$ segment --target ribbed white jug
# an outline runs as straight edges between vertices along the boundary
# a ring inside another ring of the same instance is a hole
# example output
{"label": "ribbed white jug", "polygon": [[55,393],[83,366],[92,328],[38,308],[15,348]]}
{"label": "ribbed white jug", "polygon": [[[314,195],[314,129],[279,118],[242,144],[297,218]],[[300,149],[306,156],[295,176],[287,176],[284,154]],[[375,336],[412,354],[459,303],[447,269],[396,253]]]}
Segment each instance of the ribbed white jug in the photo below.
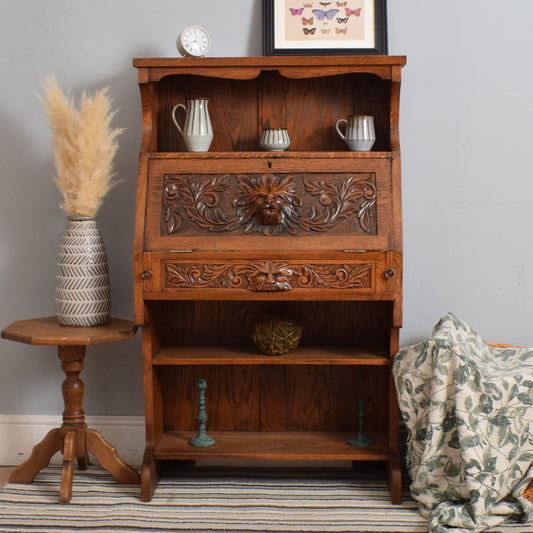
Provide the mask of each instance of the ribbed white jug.
{"label": "ribbed white jug", "polygon": [[[213,139],[213,132],[208,109],[209,98],[190,98],[185,101],[187,105],[181,104],[175,105],[172,111],[172,118],[178,130],[182,136],[188,151],[193,152],[204,152],[208,151]],[[183,109],[185,113],[185,117],[183,127],[179,124],[176,116],[178,109]]]}
{"label": "ribbed white jug", "polygon": [[[370,151],[375,142],[376,138],[374,123],[374,117],[369,115],[351,115],[344,119],[339,119],[336,123],[336,129],[339,135],[346,143],[351,151]],[[340,124],[346,124],[345,134],[341,133]]]}

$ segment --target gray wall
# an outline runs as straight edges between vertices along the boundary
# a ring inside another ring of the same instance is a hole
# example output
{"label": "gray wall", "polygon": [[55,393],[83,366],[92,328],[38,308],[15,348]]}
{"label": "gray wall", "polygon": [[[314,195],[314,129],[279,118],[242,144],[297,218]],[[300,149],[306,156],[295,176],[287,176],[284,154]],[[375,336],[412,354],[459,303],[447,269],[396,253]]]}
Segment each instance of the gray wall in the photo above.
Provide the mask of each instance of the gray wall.
{"label": "gray wall", "polygon": [[[533,186],[529,164],[532,121],[530,52],[533,48],[533,3],[528,0],[471,0],[453,3],[435,0],[389,0],[389,53],[408,55],[402,90],[401,119],[405,260],[403,345],[425,338],[439,317],[450,310],[475,326],[489,340],[533,346]],[[137,161],[140,137],[140,98],[131,58],[176,56],[175,41],[178,31],[193,21],[207,27],[213,37],[211,56],[261,56],[261,0],[203,1],[149,0],[0,0],[0,70],[3,75],[0,103],[0,207],[0,328],[20,319],[52,315],[56,254],[67,216],[58,207],[60,197],[52,180],[54,173],[48,125],[35,95],[45,77],[53,71],[62,85],[76,93],[108,86],[119,110],[113,125],[128,128],[121,137],[116,169],[123,182],[106,197],[99,218],[111,268],[114,316],[132,318],[132,245]],[[4,340],[0,342],[0,414],[57,414],[63,409],[58,385],[63,379],[55,348],[25,345]],[[83,377],[86,384],[85,410],[92,415],[138,415],[143,413],[140,334],[136,340],[89,348]]]}

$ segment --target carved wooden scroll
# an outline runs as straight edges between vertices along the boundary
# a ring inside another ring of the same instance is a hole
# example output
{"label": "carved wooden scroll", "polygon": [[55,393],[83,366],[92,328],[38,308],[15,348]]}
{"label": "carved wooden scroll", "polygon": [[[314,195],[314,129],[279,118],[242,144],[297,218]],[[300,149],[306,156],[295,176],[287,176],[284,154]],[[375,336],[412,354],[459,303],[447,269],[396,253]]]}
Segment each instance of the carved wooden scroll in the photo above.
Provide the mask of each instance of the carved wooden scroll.
{"label": "carved wooden scroll", "polygon": [[245,234],[282,235],[313,232],[325,232],[334,228],[347,234],[357,233],[376,234],[376,191],[375,174],[371,173],[351,174],[311,174],[277,175],[250,174],[246,175],[168,175],[164,177],[162,200],[162,217],[161,234],[200,235],[202,231],[215,232],[239,232]]}
{"label": "carved wooden scroll", "polygon": [[179,263],[169,261],[164,264],[164,274],[165,288],[188,288],[243,289],[259,292],[284,291],[295,289],[372,289],[372,263],[351,263],[306,264],[278,261],[260,261],[252,263],[213,264]]}

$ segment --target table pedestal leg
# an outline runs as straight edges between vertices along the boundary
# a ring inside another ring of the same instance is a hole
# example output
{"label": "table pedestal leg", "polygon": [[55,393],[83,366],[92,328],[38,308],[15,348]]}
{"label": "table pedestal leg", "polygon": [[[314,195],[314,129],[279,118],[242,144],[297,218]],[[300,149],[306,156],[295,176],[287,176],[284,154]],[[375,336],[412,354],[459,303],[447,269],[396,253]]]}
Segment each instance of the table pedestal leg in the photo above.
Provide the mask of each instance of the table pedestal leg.
{"label": "table pedestal leg", "polygon": [[61,429],[57,428],[50,431],[41,442],[34,447],[31,456],[21,465],[12,472],[9,478],[9,483],[31,483],[39,471],[48,465],[53,455],[62,449],[62,442]]}
{"label": "table pedestal leg", "polygon": [[66,504],[70,502],[72,495],[72,490],[74,471],[75,450],[76,444],[76,433],[72,431],[65,434],[63,449],[63,463],[61,481],[59,500],[59,504]]}
{"label": "table pedestal leg", "polygon": [[119,484],[139,484],[140,480],[139,473],[121,460],[115,449],[97,430],[87,429],[85,435],[87,450],[97,458],[101,466],[109,472]]}
{"label": "table pedestal leg", "polygon": [[63,464],[59,503],[64,504],[69,503],[72,495],[72,487],[74,471],[74,463],[77,459],[79,470],[86,470],[89,464],[89,452],[95,455],[102,467],[110,472],[118,483],[125,484],[139,484],[140,480],[138,473],[120,459],[115,449],[104,438],[99,432],[87,428],[83,406],[84,385],[79,375],[83,368],[83,363],[85,352],[85,346],[58,346],[58,354],[62,364],[62,369],[67,376],[62,385],[62,390],[65,408],[62,427],[50,431],[40,444],[35,446],[29,459],[15,470],[8,480],[13,483],[31,483],[38,472],[48,464],[55,453],[61,449],[63,456]]}

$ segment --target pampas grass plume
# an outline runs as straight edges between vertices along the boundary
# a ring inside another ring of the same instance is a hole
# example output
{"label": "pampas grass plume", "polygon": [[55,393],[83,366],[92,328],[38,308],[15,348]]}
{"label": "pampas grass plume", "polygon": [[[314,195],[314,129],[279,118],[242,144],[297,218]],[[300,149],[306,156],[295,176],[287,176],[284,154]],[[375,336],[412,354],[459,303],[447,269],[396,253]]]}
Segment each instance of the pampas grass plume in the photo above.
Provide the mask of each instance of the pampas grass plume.
{"label": "pampas grass plume", "polygon": [[116,111],[111,111],[111,101],[106,87],[92,96],[85,92],[80,97],[79,110],[70,94],[64,94],[57,82],[55,76],[50,75],[43,84],[44,97],[38,95],[50,124],[56,173],[54,180],[62,195],[61,207],[72,217],[95,217],[101,205],[104,197],[118,182],[114,180],[113,161],[118,147],[117,138],[124,129],[111,128],[110,123]]}

